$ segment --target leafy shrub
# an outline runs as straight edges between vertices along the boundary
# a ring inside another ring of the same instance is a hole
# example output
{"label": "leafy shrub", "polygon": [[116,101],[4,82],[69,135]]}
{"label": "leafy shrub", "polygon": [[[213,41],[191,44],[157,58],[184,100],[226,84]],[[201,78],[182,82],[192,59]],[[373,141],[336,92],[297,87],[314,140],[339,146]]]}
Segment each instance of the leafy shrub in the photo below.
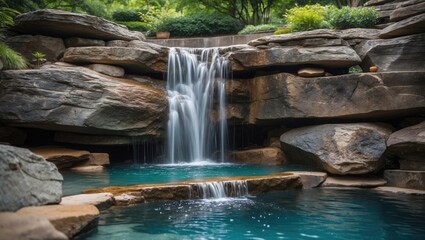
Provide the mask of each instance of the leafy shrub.
{"label": "leafy shrub", "polygon": [[132,21],[128,22],[117,22],[120,24],[127,26],[128,29],[133,31],[137,31],[144,32],[148,30],[148,24],[144,22],[136,21]]}
{"label": "leafy shrub", "polygon": [[198,15],[184,16],[168,19],[159,27],[158,31],[168,31],[173,36],[203,36],[225,34],[235,34],[242,29],[242,25],[236,20],[230,17],[221,15],[213,14],[208,14],[206,15]]}
{"label": "leafy shrub", "polygon": [[5,70],[10,69],[23,69],[27,67],[26,61],[24,57],[17,53],[6,45],[5,43],[1,42],[0,43],[0,59],[2,62],[4,66],[3,67]]}
{"label": "leafy shrub", "polygon": [[112,16],[115,21],[126,22],[130,22],[139,21],[141,20],[138,13],[134,11],[130,10],[117,10],[112,13]]}
{"label": "leafy shrub", "polygon": [[339,29],[356,28],[362,27],[365,28],[369,28],[375,26],[378,22],[379,17],[379,13],[375,9],[363,7],[353,8],[348,7],[344,7],[340,9],[334,8],[329,14],[330,18],[330,22],[332,26]]}
{"label": "leafy shrub", "polygon": [[270,32],[276,30],[277,26],[273,24],[265,24],[261,25],[253,26],[255,25],[249,25],[245,26],[242,30],[237,33],[240,35],[250,34],[253,33]]}
{"label": "leafy shrub", "polygon": [[291,29],[287,28],[281,28],[283,29],[279,29],[274,32],[274,35],[278,35],[290,33],[292,32]]}
{"label": "leafy shrub", "polygon": [[317,4],[312,5],[306,5],[302,7],[296,7],[289,9],[285,15],[288,28],[292,31],[305,31],[323,28],[328,28],[329,24],[326,22],[326,18],[328,9],[328,7]]}

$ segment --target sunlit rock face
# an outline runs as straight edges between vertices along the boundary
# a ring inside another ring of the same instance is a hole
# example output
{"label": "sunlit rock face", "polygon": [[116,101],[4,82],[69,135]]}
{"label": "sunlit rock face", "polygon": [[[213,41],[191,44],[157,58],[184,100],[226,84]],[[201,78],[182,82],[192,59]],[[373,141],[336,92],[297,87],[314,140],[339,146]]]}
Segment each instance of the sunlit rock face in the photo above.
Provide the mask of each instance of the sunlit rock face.
{"label": "sunlit rock face", "polygon": [[15,71],[2,71],[0,78],[0,83],[2,87],[0,94],[0,119],[5,122],[12,122],[16,125],[80,133],[109,135],[158,137],[162,135],[167,109],[167,101],[164,91],[133,80],[113,78],[81,67],[48,67],[44,69]]}
{"label": "sunlit rock face", "polygon": [[29,150],[10,146],[0,145],[0,196],[0,211],[15,211],[23,207],[30,206],[35,206],[55,203],[59,203],[62,195],[62,176],[54,164],[47,161],[41,157],[32,153]]}
{"label": "sunlit rock face", "polygon": [[384,164],[382,156],[386,149],[386,142],[392,131],[385,126],[366,123],[357,123],[355,124],[330,124],[299,128],[291,130],[283,134],[280,139],[284,152],[289,155],[289,160],[293,162],[302,162],[314,165],[323,169],[330,173],[342,175],[353,174],[365,174],[375,172],[381,168]]}

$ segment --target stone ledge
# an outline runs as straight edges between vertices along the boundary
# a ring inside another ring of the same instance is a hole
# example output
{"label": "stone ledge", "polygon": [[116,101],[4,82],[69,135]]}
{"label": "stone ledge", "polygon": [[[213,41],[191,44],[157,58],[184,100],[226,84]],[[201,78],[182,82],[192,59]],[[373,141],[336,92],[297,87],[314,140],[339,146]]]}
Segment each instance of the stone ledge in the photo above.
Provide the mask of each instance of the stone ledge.
{"label": "stone ledge", "polygon": [[88,189],[83,192],[86,193],[93,193],[110,192],[115,196],[116,204],[119,205],[125,205],[143,202],[153,202],[174,200],[197,199],[201,198],[198,187],[199,184],[208,183],[229,183],[241,181],[245,181],[248,188],[248,194],[254,195],[262,193],[277,191],[283,191],[291,189],[297,189],[302,188],[302,183],[299,176],[283,172],[281,173],[262,176],[253,176],[227,177],[180,182],[163,184],[145,184],[129,186],[113,186],[95,189]]}
{"label": "stone ledge", "polygon": [[350,176],[351,177],[328,177],[325,182],[320,186],[325,187],[353,187],[366,188],[370,188],[382,186],[386,184],[387,183],[384,179],[380,178],[370,177],[366,177],[358,176],[354,177]]}

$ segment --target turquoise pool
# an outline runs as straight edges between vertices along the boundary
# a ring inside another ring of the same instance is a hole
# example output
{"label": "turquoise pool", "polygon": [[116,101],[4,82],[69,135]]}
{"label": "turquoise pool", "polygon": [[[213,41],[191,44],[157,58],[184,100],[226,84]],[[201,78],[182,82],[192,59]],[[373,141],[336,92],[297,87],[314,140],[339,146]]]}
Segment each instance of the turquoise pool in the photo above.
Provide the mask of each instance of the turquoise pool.
{"label": "turquoise pool", "polygon": [[80,173],[68,171],[62,173],[64,178],[63,187],[63,192],[64,196],[78,194],[83,190],[89,188],[95,188],[109,186],[121,186],[148,183],[162,183],[179,181],[193,179],[197,179],[227,176],[253,176],[270,174],[282,171],[299,170],[305,170],[305,168],[290,166],[262,166],[252,165],[230,164],[218,164],[203,163],[199,164],[160,165],[117,165],[108,167],[105,171],[97,173]]}
{"label": "turquoise pool", "polygon": [[313,189],[301,191],[291,191],[280,193],[270,193],[251,198],[232,199],[227,201],[208,201],[202,200],[180,201],[164,203],[142,204],[126,207],[115,207],[104,212],[101,216],[98,229],[88,235],[80,237],[80,239],[93,240],[107,239],[111,240],[140,239],[287,239],[406,239],[425,239],[425,197],[421,196],[400,195],[379,193],[372,190]]}

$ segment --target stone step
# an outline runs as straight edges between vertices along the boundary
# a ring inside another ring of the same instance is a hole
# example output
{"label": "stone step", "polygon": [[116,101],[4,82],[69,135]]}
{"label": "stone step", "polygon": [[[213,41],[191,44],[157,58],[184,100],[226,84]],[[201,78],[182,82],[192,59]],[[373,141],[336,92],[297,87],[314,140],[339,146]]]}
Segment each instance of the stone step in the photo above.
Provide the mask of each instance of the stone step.
{"label": "stone step", "polygon": [[407,170],[385,170],[384,173],[384,177],[388,182],[388,186],[404,188],[414,189],[421,190],[425,190],[425,171]]}
{"label": "stone step", "polygon": [[366,188],[370,188],[382,186],[386,184],[386,182],[384,179],[380,178],[364,176],[345,176],[337,177],[333,176],[335,177],[328,177],[325,181],[321,186],[322,187],[347,187]]}
{"label": "stone step", "polygon": [[127,205],[136,203],[147,202],[170,201],[175,200],[198,199],[202,198],[202,194],[200,192],[199,186],[203,184],[231,184],[237,182],[244,182],[244,183],[248,189],[248,195],[256,195],[262,193],[280,191],[284,191],[292,189],[299,189],[303,187],[303,184],[299,176],[291,173],[280,173],[263,176],[228,177],[215,178],[163,184],[145,184],[129,186],[112,186],[95,189],[88,189],[83,192],[87,194],[92,193],[100,193],[109,192],[114,195],[117,205]]}

